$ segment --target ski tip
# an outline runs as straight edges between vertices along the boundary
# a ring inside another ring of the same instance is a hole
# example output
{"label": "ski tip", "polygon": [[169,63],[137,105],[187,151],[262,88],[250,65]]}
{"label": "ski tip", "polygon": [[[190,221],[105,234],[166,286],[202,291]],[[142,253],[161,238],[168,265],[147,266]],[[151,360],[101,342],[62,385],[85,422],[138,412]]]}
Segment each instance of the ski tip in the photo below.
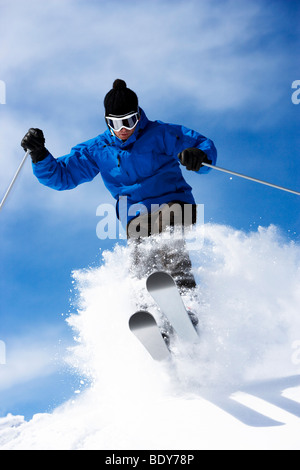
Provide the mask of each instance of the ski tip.
{"label": "ski tip", "polygon": [[159,271],[152,273],[147,279],[146,283],[148,291],[149,290],[156,290],[165,288],[169,286],[173,286],[175,284],[174,280],[171,275],[163,271]]}
{"label": "ski tip", "polygon": [[154,317],[150,313],[146,311],[139,311],[133,314],[129,320],[129,326],[131,331],[137,338],[152,357],[154,360],[161,361],[169,358],[170,352],[163,337]]}
{"label": "ski tip", "polygon": [[153,315],[146,311],[138,311],[131,316],[129,320],[129,326],[131,330],[143,328],[156,324],[156,322],[153,316]]}

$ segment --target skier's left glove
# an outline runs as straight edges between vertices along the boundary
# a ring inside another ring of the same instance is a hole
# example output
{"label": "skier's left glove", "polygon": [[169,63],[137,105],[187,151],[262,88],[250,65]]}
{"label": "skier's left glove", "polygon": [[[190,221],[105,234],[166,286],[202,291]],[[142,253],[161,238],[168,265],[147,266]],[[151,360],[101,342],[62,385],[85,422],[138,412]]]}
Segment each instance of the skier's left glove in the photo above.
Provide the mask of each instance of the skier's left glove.
{"label": "skier's left glove", "polygon": [[206,163],[211,164],[212,162],[213,161],[209,160],[205,152],[200,149],[196,148],[187,148],[178,154],[178,157],[182,165],[186,167],[188,171],[194,171],[198,172],[203,165],[203,163]]}
{"label": "skier's left glove", "polygon": [[21,142],[22,148],[26,151],[30,150],[30,155],[33,163],[37,163],[45,159],[49,155],[49,151],[45,147],[45,139],[42,130],[35,128],[31,128],[24,137]]}

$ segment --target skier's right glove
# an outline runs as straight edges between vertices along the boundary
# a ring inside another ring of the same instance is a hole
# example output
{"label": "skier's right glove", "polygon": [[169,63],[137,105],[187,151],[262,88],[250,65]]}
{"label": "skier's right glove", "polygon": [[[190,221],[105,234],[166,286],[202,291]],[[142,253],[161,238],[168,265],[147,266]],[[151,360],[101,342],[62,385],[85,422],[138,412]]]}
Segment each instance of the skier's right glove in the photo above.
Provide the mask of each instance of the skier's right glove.
{"label": "skier's right glove", "polygon": [[26,134],[22,140],[21,143],[22,148],[26,151],[30,150],[30,155],[33,163],[37,163],[45,159],[49,155],[49,151],[45,147],[45,139],[42,130],[35,128],[31,128]]}

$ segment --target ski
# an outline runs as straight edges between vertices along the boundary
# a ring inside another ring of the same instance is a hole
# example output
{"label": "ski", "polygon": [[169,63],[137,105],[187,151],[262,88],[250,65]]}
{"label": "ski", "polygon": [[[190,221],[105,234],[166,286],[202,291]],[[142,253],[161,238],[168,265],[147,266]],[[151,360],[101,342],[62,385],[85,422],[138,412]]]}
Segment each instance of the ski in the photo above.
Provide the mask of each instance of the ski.
{"label": "ski", "polygon": [[152,274],[148,277],[146,285],[148,291],[156,302],[163,314],[165,315],[177,334],[182,340],[193,343],[199,341],[199,336],[195,329],[183,303],[182,299],[174,280],[168,273],[160,271]]}
{"label": "ski", "polygon": [[150,354],[152,358],[158,361],[161,361],[166,359],[170,356],[170,352],[167,346],[159,328],[154,317],[150,313],[146,311],[139,311],[132,315],[129,321],[129,327],[132,332],[139,340]]}

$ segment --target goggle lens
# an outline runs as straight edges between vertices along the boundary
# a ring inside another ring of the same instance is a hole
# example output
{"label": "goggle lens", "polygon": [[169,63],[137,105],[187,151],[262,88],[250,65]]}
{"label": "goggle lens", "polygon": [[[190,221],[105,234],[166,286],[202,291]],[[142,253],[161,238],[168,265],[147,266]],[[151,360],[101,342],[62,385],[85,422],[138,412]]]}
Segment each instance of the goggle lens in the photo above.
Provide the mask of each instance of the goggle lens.
{"label": "goggle lens", "polygon": [[108,125],[111,129],[118,132],[119,131],[123,128],[125,128],[129,130],[131,130],[137,125],[140,116],[138,112],[122,117],[112,117],[110,116],[105,118]]}

